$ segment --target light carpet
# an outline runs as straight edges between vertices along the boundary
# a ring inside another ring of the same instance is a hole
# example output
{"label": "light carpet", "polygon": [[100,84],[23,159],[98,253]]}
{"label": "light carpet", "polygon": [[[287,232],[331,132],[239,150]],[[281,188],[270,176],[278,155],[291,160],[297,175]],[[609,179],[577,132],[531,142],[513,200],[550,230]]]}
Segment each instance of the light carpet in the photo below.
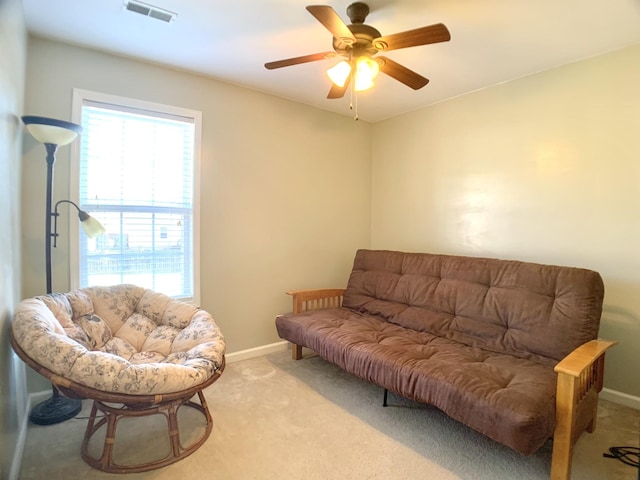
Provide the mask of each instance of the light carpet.
{"label": "light carpet", "polygon": [[[312,355],[300,361],[292,361],[288,351],[228,364],[220,380],[204,391],[215,423],[210,437],[200,449],[182,461],[158,470],[118,477],[127,479],[184,480],[198,479],[237,480],[297,479],[314,480],[352,479],[417,480],[538,480],[549,479],[551,440],[533,456],[523,456],[471,430],[434,408],[390,395],[390,407],[381,407],[383,389],[365,382]],[[29,426],[20,476],[21,480],[105,479],[117,476],[92,469],[80,458],[80,445],[87,419],[78,418],[53,426]],[[575,449],[572,480],[637,480],[637,469],[601,455],[612,446],[638,446],[640,425],[640,411],[601,400],[596,433],[582,435]],[[116,453],[122,457],[139,458],[166,446],[162,417],[127,420],[128,424],[119,424],[117,442],[123,442]],[[180,409],[186,411],[180,426],[200,428],[197,417],[190,418],[189,409]],[[88,415],[89,401],[79,417]]]}

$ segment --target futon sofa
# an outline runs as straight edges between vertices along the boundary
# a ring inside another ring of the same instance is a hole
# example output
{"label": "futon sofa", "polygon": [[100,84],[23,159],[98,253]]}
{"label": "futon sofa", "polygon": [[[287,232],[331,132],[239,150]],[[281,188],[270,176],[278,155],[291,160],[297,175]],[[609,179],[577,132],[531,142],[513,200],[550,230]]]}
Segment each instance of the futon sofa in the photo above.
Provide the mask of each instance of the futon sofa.
{"label": "futon sofa", "polygon": [[473,429],[523,454],[533,454],[553,436],[552,480],[570,479],[572,448],[582,431],[595,429],[599,392],[602,388],[605,351],[615,343],[597,339],[604,292],[601,276],[592,270],[498,259],[375,250],[358,250],[346,288],[287,292],[293,296],[293,312],[276,317],[276,327],[280,337],[291,342],[293,359],[301,359],[303,346],[309,348],[328,361],[365,380],[410,399],[430,404]]}

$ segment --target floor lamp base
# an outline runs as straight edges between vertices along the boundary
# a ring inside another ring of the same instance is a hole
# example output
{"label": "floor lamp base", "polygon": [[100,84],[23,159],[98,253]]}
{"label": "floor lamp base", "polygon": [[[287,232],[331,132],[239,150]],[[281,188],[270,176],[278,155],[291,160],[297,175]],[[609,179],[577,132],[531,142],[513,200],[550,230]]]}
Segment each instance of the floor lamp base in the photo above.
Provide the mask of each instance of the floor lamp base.
{"label": "floor lamp base", "polygon": [[82,401],[77,399],[71,399],[60,395],[54,387],[54,393],[52,397],[45,401],[37,405],[32,409],[29,417],[32,423],[40,425],[50,425],[60,423],[76,416],[80,411],[82,407]]}

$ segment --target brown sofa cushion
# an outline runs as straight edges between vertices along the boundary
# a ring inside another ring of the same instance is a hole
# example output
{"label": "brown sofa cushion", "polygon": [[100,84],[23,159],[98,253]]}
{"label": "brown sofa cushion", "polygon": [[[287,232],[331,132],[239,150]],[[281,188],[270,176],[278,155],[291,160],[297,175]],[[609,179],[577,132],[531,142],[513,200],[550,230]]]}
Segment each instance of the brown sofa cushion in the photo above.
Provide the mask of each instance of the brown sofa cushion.
{"label": "brown sofa cushion", "polygon": [[471,347],[424,332],[417,332],[385,321],[379,317],[363,315],[344,308],[309,311],[296,315],[290,314],[277,317],[276,323],[280,336],[300,345],[309,347],[323,358],[360,377],[411,399],[436,406],[453,418],[499,442],[525,454],[531,454],[541,447],[553,433],[555,421],[555,387],[556,377],[553,368],[528,360]]}
{"label": "brown sofa cushion", "polygon": [[495,259],[385,251],[358,250],[344,298],[343,306],[360,312],[379,316],[392,323],[457,341],[463,344],[531,359],[552,366],[580,345],[597,337],[605,287],[599,274],[590,270]]}

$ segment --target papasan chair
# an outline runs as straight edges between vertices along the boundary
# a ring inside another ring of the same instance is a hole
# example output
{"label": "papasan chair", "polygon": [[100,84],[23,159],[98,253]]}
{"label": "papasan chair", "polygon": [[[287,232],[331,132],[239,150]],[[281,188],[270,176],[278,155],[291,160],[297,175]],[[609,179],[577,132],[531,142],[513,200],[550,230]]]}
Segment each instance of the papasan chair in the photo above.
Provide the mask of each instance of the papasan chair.
{"label": "papasan chair", "polygon": [[[184,458],[199,448],[210,435],[213,423],[202,391],[220,377],[225,367],[225,344],[223,335],[210,314],[192,305],[135,285],[83,288],[68,293],[50,294],[24,300],[16,307],[10,338],[13,348],[24,362],[51,381],[61,394],[72,398],[91,399],[93,404],[81,446],[81,457],[94,468],[111,473],[124,473],[148,471],[168,465]],[[168,452],[147,462],[121,464],[114,460],[114,447],[118,442],[116,431],[120,419],[162,414],[167,420]],[[198,439],[185,446],[181,437],[182,430],[178,424],[178,410],[183,406],[190,407],[204,416],[204,430]],[[98,456],[90,453],[89,442],[97,431],[104,431],[104,443]],[[197,394],[199,402],[194,401]]]}

